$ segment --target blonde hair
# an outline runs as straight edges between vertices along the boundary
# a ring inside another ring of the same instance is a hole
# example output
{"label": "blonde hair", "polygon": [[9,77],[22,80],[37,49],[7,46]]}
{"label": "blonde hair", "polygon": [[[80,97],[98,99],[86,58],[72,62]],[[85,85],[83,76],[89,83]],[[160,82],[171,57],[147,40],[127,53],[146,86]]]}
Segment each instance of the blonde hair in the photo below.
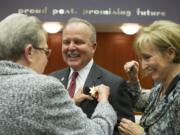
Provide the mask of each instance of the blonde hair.
{"label": "blonde hair", "polygon": [[166,49],[171,48],[175,49],[176,55],[173,61],[175,63],[180,63],[180,25],[171,21],[163,20],[159,20],[161,21],[156,21],[150,25],[141,29],[136,38],[134,44],[134,48],[137,53],[142,53],[144,48],[147,46],[145,45],[153,45],[158,48],[161,53],[163,53]]}

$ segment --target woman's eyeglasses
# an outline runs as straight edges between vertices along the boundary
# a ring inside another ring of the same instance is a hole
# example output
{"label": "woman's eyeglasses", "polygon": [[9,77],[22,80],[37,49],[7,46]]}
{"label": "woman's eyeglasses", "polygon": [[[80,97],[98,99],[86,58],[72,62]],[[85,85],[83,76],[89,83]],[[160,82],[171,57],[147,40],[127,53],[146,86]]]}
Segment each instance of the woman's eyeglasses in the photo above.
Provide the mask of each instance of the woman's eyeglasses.
{"label": "woman's eyeglasses", "polygon": [[52,50],[47,48],[34,47],[32,48],[36,49],[44,51],[44,52],[48,58],[50,55]]}

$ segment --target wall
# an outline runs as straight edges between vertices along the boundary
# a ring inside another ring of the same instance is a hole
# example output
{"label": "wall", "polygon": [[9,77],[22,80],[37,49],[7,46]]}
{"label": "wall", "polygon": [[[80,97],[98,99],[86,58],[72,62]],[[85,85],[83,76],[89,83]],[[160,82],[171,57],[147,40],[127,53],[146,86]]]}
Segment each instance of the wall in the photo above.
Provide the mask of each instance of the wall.
{"label": "wall", "polygon": [[[123,69],[123,65],[128,61],[134,59],[136,59],[136,56],[133,51],[133,44],[134,36],[129,36],[122,33],[110,32],[101,32],[97,33],[97,44],[98,44],[94,59],[96,63],[112,72],[121,76],[127,79],[127,77]],[[49,34],[48,36],[48,40],[49,48],[53,49],[52,50],[52,54],[49,58],[49,62],[46,68],[45,72],[46,74],[62,68],[66,67],[66,65],[63,61],[61,55],[62,55],[61,50],[61,43],[62,37],[61,33],[56,33],[58,34]],[[143,86],[143,87],[147,88],[151,88],[152,84],[152,80],[148,77],[149,78],[142,78],[140,79]]]}

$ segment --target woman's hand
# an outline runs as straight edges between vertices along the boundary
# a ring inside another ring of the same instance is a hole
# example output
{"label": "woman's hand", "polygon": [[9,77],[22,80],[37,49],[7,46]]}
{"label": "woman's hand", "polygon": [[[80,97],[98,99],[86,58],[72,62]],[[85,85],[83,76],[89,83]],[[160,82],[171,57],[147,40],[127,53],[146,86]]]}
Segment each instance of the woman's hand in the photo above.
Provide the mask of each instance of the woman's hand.
{"label": "woman's hand", "polygon": [[[92,93],[90,90],[90,94],[92,95],[87,95],[83,93],[83,89],[81,88],[76,92],[73,98],[75,103],[77,104],[75,105],[80,105],[81,102],[86,99],[87,100],[93,100],[93,98],[95,98],[100,102],[104,102],[108,101],[109,94],[110,88],[107,86],[103,84],[99,84],[101,85],[98,85],[94,87],[93,87],[89,89],[93,89],[94,92]],[[96,93],[94,96],[93,93]]]}
{"label": "woman's hand", "polygon": [[118,129],[120,134],[123,135],[140,135],[144,133],[144,129],[138,124],[135,123],[130,120],[123,118],[119,124]]}
{"label": "woman's hand", "polygon": [[108,101],[109,94],[110,88],[107,86],[103,84],[101,84],[95,87],[95,88],[97,91],[97,97],[96,97],[99,102],[104,102]]}
{"label": "woman's hand", "polygon": [[139,69],[139,63],[136,61],[133,60],[128,62],[124,65],[124,70],[125,70],[128,76],[130,83],[133,83],[131,84],[138,82],[139,81],[138,77]]}
{"label": "woman's hand", "polygon": [[86,99],[89,100],[93,100],[93,97],[89,95],[87,95],[83,93],[83,89],[81,88],[79,89],[77,89],[79,90],[75,93],[73,98],[76,104],[76,105],[80,105],[80,103]]}

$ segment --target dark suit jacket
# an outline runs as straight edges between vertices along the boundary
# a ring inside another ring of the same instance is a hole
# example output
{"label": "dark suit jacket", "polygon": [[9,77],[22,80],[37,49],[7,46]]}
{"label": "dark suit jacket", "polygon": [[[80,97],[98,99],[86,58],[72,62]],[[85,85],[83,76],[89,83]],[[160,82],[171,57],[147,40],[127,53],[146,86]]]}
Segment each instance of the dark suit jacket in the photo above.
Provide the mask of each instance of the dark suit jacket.
{"label": "dark suit jacket", "polygon": [[[126,89],[128,86],[125,80],[124,80],[120,77],[106,70],[99,66],[94,63],[89,73],[84,85],[84,88],[95,86],[100,84],[104,84],[110,87],[110,92],[109,101],[117,113],[118,117],[119,120],[124,117],[132,120],[133,121],[134,121],[134,117],[133,112],[131,106],[130,99],[126,91],[128,91]],[[91,115],[94,111],[95,108],[97,104],[97,101],[95,100],[84,100],[80,105],[80,106],[85,113],[86,113],[88,117],[91,117]],[[63,83],[65,87],[67,87],[69,72],[70,74],[70,68],[65,68],[65,69],[57,71],[54,72],[49,75],[51,75],[58,78]],[[116,126],[115,130],[114,135],[118,134],[118,131]],[[84,93],[88,94],[87,89],[86,90],[85,88]]]}

